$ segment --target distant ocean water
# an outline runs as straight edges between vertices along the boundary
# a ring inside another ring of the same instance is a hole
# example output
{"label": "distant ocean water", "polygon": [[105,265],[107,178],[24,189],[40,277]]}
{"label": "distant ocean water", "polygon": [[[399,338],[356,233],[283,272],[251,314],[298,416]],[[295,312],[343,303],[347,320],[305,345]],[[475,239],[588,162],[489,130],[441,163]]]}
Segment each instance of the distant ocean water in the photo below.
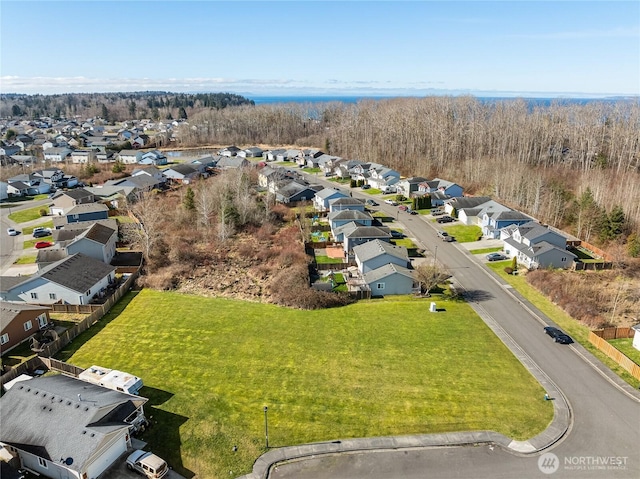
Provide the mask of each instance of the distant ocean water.
{"label": "distant ocean water", "polygon": [[[333,102],[354,103],[365,100],[383,100],[395,98],[405,98],[405,96],[395,95],[397,96],[254,96],[246,95],[246,97],[252,100],[257,104],[294,103],[310,103],[308,104]],[[533,98],[522,97],[531,107],[540,106],[549,106],[554,103],[565,104],[578,104],[582,105],[594,102],[604,102],[611,103],[621,101],[639,101],[638,99],[619,97],[607,98]],[[476,97],[480,102],[487,103],[514,100],[521,97],[487,97],[478,96]],[[417,96],[406,98],[423,98],[426,96]]]}

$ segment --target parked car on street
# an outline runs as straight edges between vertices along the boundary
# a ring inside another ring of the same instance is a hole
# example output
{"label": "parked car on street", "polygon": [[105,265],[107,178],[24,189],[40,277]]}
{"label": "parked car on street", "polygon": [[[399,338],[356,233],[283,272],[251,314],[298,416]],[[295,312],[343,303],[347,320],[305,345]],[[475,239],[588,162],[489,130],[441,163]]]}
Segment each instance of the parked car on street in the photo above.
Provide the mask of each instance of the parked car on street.
{"label": "parked car on street", "polygon": [[394,200],[390,199],[386,199],[383,201],[387,204],[394,205],[392,206],[396,206],[399,204]]}
{"label": "parked car on street", "polygon": [[19,234],[17,230],[11,227],[7,229],[7,234],[10,236],[15,236]]}
{"label": "parked car on street", "polygon": [[399,205],[398,208],[399,210],[404,211],[408,211],[408,207],[405,205]]}
{"label": "parked car on street", "polygon": [[401,232],[394,230],[392,230],[390,231],[392,238],[396,239],[400,239],[404,237],[404,234]]}
{"label": "parked car on street", "polygon": [[431,213],[432,216],[444,215],[444,211],[436,208],[437,209],[432,209],[430,213]]}
{"label": "parked car on street", "polygon": [[50,247],[54,244],[53,243],[46,241],[38,241],[40,242],[36,242],[34,246],[37,249],[41,249]]}
{"label": "parked car on street", "polygon": [[51,235],[51,231],[49,228],[39,227],[35,227],[31,235],[35,238],[43,237]]}
{"label": "parked car on street", "polygon": [[437,234],[439,238],[446,242],[452,242],[454,241],[454,237],[450,236],[447,232],[443,231],[438,231]]}
{"label": "parked car on street", "polygon": [[565,333],[559,329],[554,327],[545,327],[544,330],[546,334],[553,338],[555,342],[563,344],[569,344],[573,343],[572,338]]}
{"label": "parked car on street", "polygon": [[367,199],[365,203],[366,205],[373,206],[378,206],[379,204],[375,201],[372,199]]}
{"label": "parked car on street", "polygon": [[443,216],[436,219],[437,223],[446,223],[453,222],[456,220],[450,216]]}
{"label": "parked car on street", "polygon": [[165,476],[168,472],[168,468],[167,464],[164,460],[152,453],[141,450],[136,450],[128,456],[126,460],[126,464],[129,469],[137,472],[145,476],[150,479],[159,479]]}
{"label": "parked car on street", "polygon": [[366,189],[370,189],[371,187],[370,185],[366,184],[365,184],[361,186],[361,189],[366,190]]}
{"label": "parked car on street", "polygon": [[490,253],[486,255],[486,259],[489,261],[498,261],[507,259],[507,256],[503,254],[499,253],[495,252],[497,253]]}

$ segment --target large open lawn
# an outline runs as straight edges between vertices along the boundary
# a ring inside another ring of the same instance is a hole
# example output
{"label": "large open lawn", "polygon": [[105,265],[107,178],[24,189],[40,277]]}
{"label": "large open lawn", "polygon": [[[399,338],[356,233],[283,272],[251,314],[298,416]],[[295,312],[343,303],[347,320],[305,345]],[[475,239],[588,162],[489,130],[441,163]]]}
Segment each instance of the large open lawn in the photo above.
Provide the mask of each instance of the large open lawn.
{"label": "large open lawn", "polygon": [[49,213],[49,207],[45,205],[28,209],[22,210],[12,213],[8,216],[11,220],[17,223],[22,223],[34,220],[43,216],[40,213],[41,210],[45,210],[48,215]]}
{"label": "large open lawn", "polygon": [[157,424],[142,436],[156,453],[163,457],[180,473],[207,478],[235,477],[250,471],[253,461],[265,450],[263,405],[268,405],[269,445],[273,447],[344,438],[470,430],[495,430],[517,439],[529,438],[543,430],[553,417],[552,403],[541,400],[544,390],[464,302],[437,300],[442,312],[428,313],[430,300],[411,297],[365,301],[342,308],[316,311],[300,311],[270,305],[145,290],[126,296],[113,313],[67,347],[60,357],[85,368],[95,364],[131,372],[144,379],[142,395],[151,399],[145,410]]}

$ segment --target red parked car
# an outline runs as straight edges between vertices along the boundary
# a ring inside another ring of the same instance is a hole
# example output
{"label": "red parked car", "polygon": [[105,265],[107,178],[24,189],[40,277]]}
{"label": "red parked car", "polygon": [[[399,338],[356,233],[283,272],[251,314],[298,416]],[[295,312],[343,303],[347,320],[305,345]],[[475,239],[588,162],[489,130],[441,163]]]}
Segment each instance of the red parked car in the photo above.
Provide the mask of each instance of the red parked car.
{"label": "red parked car", "polygon": [[49,247],[53,245],[53,243],[45,241],[42,241],[35,243],[35,245],[34,245],[36,249],[40,249]]}

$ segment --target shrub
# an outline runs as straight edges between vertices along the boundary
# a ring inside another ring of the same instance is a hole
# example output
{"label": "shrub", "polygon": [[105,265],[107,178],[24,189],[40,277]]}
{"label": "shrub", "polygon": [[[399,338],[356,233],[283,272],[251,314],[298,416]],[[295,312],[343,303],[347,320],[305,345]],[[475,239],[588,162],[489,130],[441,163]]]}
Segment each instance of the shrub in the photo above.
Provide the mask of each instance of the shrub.
{"label": "shrub", "polygon": [[48,210],[45,208],[41,208],[39,211],[40,216],[47,216],[48,214]]}

